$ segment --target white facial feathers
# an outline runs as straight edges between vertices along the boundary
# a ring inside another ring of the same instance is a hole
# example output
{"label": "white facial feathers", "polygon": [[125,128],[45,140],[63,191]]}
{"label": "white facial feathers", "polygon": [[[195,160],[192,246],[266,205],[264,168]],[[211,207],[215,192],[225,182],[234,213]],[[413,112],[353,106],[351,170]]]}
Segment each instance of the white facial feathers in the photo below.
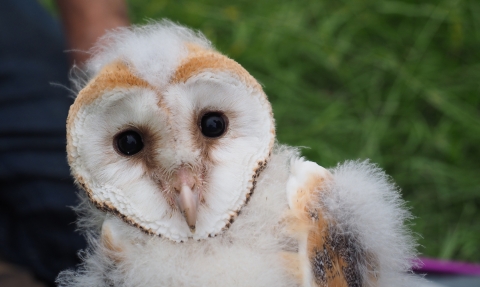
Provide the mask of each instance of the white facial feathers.
{"label": "white facial feathers", "polygon": [[[274,136],[274,124],[270,106],[260,86],[240,65],[211,49],[207,40],[185,28],[166,22],[150,26],[118,31],[107,37],[109,44],[98,48],[98,52],[88,66],[91,74],[95,75],[79,94],[71,108],[67,125],[68,133],[68,152],[73,174],[86,191],[92,201],[99,207],[118,214],[127,222],[150,233],[164,236],[175,241],[185,241],[190,237],[200,239],[215,235],[227,227],[247,200],[254,187],[257,174],[264,167],[273,146]],[[203,116],[210,112],[218,113],[225,121],[226,131],[219,137],[213,138],[206,136],[200,125]],[[142,150],[136,154],[127,156],[118,150],[118,135],[126,131],[138,134],[141,138]],[[192,178],[191,191],[184,193],[176,187],[173,179],[180,170],[188,170]],[[196,206],[195,211],[185,211],[186,202],[190,208]]]}

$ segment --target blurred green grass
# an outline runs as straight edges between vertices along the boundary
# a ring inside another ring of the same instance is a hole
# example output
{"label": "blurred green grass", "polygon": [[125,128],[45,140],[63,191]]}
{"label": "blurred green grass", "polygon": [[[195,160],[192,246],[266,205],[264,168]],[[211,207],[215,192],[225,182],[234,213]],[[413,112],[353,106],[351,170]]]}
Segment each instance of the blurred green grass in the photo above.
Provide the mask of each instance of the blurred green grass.
{"label": "blurred green grass", "polygon": [[263,84],[274,109],[279,141],[290,145],[310,147],[302,150],[305,157],[329,168],[347,159],[369,158],[387,171],[399,185],[416,218],[413,222],[413,230],[420,235],[420,252],[427,256],[480,262],[480,1],[474,0],[374,1],[274,0],[228,2],[216,0],[179,1],[157,0],[129,0],[132,22],[140,24],[152,19],[167,18],[202,31],[220,51],[239,62]]}

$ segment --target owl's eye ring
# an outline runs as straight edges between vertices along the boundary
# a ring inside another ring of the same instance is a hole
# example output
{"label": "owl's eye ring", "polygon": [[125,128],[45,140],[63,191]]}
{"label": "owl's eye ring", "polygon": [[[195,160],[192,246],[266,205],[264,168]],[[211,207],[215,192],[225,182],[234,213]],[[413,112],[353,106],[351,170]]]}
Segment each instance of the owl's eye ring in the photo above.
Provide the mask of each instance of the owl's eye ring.
{"label": "owl's eye ring", "polygon": [[121,132],[117,134],[114,138],[113,145],[115,150],[120,154],[126,156],[131,156],[141,151],[144,147],[144,143],[143,139],[141,135],[138,131],[129,129]]}
{"label": "owl's eye ring", "polygon": [[199,126],[200,130],[205,137],[210,138],[216,138],[220,137],[226,133],[228,126],[228,119],[224,113],[216,111],[210,111],[202,114],[199,120]]}

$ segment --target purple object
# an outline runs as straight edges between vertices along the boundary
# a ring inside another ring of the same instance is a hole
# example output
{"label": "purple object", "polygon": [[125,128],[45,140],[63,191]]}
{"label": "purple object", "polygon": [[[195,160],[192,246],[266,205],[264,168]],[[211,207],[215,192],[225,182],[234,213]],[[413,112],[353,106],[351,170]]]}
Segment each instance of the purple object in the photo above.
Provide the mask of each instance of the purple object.
{"label": "purple object", "polygon": [[480,276],[480,265],[476,264],[460,262],[448,261],[426,258],[421,258],[416,262],[418,266],[414,271],[422,273],[422,272],[427,273],[437,273],[452,274],[473,275]]}

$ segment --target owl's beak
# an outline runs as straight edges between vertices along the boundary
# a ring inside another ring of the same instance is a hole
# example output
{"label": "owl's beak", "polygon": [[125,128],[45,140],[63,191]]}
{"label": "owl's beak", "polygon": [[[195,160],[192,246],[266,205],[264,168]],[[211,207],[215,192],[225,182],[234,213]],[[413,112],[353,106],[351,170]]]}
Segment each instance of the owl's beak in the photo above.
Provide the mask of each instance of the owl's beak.
{"label": "owl's beak", "polygon": [[197,214],[199,198],[198,192],[195,190],[195,181],[192,172],[188,169],[184,168],[180,168],[176,173],[175,188],[178,193],[177,200],[177,204],[179,208],[184,216],[189,227],[192,233],[195,232],[195,228],[197,219]]}
{"label": "owl's beak", "polygon": [[194,193],[191,188],[186,185],[183,185],[180,191],[178,198],[178,205],[184,216],[191,231],[194,232],[197,218],[198,200],[198,193]]}

